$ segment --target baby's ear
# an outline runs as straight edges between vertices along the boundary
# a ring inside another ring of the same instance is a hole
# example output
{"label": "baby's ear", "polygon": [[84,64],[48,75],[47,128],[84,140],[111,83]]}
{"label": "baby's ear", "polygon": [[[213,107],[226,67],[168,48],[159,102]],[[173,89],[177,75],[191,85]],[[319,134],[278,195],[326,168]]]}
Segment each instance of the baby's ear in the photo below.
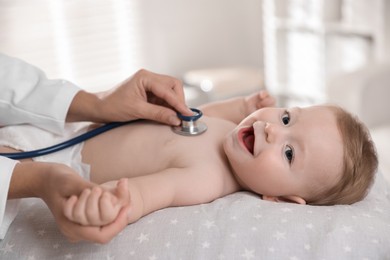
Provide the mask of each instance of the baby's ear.
{"label": "baby's ear", "polygon": [[292,195],[293,196],[278,196],[280,197],[272,196],[266,196],[264,195],[261,197],[265,200],[277,202],[284,202],[291,203],[304,204],[302,205],[306,204],[306,201],[302,198],[301,197]]}

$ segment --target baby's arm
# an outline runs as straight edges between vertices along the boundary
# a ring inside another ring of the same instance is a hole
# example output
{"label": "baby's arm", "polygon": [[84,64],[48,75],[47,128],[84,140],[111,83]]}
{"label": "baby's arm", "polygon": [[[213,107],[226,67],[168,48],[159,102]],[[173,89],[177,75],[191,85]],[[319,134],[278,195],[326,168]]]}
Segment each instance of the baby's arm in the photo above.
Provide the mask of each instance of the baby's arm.
{"label": "baby's arm", "polygon": [[258,109],[264,107],[271,107],[275,105],[275,98],[269,95],[268,91],[264,90],[255,93],[248,96],[242,97],[238,97],[226,100],[215,102],[210,103],[200,106],[200,108],[205,115],[213,117],[217,117],[225,119],[233,122],[237,124],[241,122],[247,116]]}
{"label": "baby's arm", "polygon": [[[142,217],[150,213],[160,209],[172,206],[180,206],[191,205],[209,202],[222,195],[219,186],[216,181],[220,182],[206,173],[188,169],[170,168],[158,173],[128,179],[128,189],[131,200],[130,205],[130,214],[128,219],[129,223],[133,223]],[[74,202],[67,203],[67,211],[66,216],[73,221],[85,225],[104,225],[107,221],[114,220],[119,211],[114,200],[106,200],[107,204],[103,207],[98,208],[101,204],[100,199],[86,199],[81,196]],[[117,181],[111,181],[104,184],[105,188],[113,188],[119,186]],[[89,193],[87,197],[91,197],[93,193]],[[78,211],[76,215],[70,213]],[[102,217],[107,214],[108,218]],[[95,209],[90,211],[89,207]],[[95,214],[101,217],[94,217]],[[113,213],[106,211],[111,211],[112,209]]]}

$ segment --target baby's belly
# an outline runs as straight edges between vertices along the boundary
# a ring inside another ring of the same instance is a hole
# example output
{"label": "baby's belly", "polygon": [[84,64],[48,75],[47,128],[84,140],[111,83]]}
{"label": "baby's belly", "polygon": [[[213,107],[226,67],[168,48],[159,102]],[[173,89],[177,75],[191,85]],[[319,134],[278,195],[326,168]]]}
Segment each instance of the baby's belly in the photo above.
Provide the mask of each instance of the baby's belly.
{"label": "baby's belly", "polygon": [[114,129],[88,140],[84,145],[82,152],[82,160],[91,166],[91,180],[100,183],[124,177],[134,177],[159,171],[161,166],[167,161],[166,153],[160,147],[162,142],[166,141],[169,136],[169,127],[147,123],[132,123],[115,129]]}

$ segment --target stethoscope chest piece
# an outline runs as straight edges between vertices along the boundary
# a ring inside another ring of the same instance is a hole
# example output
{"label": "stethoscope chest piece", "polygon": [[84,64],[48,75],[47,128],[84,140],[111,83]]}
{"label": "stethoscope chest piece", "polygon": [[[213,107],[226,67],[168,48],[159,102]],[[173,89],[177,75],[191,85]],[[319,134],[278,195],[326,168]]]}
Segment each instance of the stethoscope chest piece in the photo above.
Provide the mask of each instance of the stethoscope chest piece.
{"label": "stethoscope chest piece", "polygon": [[195,113],[193,116],[184,116],[178,113],[178,117],[182,120],[182,124],[180,126],[176,126],[172,127],[173,132],[174,132],[181,135],[188,136],[194,136],[199,135],[203,133],[207,130],[207,127],[205,123],[198,121],[198,119],[202,116],[202,112],[200,110],[193,108],[190,109]]}

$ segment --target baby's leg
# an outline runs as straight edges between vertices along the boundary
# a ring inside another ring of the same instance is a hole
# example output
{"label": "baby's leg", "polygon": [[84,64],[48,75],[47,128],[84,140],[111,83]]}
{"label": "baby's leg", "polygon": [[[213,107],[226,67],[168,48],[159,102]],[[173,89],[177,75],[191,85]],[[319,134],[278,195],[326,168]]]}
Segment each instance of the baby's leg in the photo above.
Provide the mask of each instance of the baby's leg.
{"label": "baby's leg", "polygon": [[122,208],[130,203],[130,198],[128,188],[128,179],[120,179],[122,180],[106,183],[100,186],[97,186],[92,189],[86,189],[78,196],[73,195],[65,202],[64,213],[67,218],[72,221],[82,225],[103,226],[113,222],[117,217]]}
{"label": "baby's leg", "polygon": [[[17,150],[13,148],[11,148],[7,146],[2,146],[1,144],[0,149],[0,153],[11,153],[22,152],[19,150]],[[18,160],[22,162],[27,161],[32,161],[32,159],[28,158],[26,159],[20,160]]]}

